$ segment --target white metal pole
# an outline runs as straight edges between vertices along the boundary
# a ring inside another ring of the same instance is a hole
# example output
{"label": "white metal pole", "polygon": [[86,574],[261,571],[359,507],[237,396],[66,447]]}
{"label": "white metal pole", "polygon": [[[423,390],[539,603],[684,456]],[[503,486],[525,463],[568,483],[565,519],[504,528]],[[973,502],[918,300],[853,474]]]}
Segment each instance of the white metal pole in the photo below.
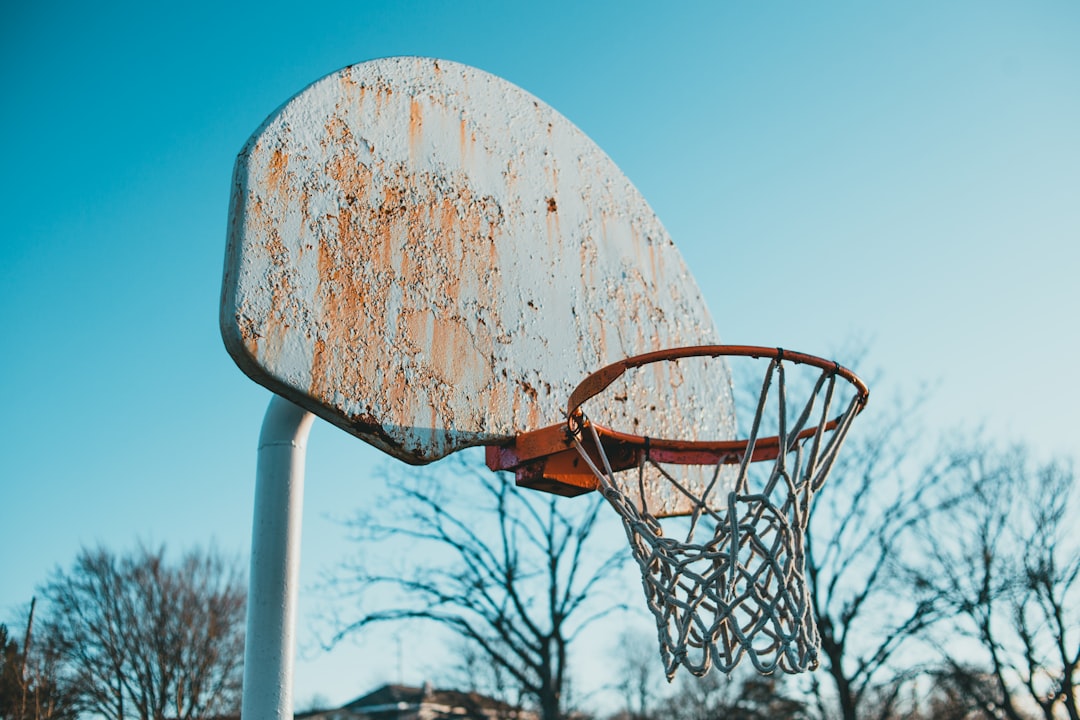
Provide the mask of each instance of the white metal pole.
{"label": "white metal pole", "polygon": [[293,720],[292,689],[305,456],[307,439],[315,416],[276,394],[267,408],[259,440],[248,596],[244,674],[241,717],[245,720]]}

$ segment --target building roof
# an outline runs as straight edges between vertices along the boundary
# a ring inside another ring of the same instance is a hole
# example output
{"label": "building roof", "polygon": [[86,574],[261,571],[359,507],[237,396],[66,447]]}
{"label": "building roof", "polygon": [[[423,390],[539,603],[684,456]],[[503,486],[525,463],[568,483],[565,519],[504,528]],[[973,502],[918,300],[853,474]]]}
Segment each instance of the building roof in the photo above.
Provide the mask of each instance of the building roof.
{"label": "building roof", "polygon": [[429,684],[420,687],[392,684],[388,684],[345,704],[340,708],[296,714],[297,720],[391,720],[405,716],[422,716],[426,718],[453,718],[457,720],[491,720],[495,718],[518,718],[528,720],[533,714],[479,693],[434,688]]}

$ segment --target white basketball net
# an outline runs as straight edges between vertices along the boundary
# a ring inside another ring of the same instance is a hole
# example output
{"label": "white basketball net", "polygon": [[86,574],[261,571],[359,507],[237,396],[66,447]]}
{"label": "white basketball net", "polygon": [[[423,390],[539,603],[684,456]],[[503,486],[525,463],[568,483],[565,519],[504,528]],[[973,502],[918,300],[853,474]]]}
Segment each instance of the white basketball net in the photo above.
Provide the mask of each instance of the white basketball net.
{"label": "white basketball net", "polygon": [[[722,468],[734,469],[733,464],[718,463],[700,497],[646,455],[638,469],[638,481],[656,473],[693,502],[688,517],[662,520],[649,511],[642,488],[639,495],[621,489],[594,427],[585,420],[574,437],[576,448],[598,479],[601,493],[621,516],[635,558],[640,567],[649,608],[657,621],[661,652],[669,681],[680,665],[699,677],[715,666],[727,674],[746,656],[760,673],[770,674],[778,668],[791,674],[818,667],[819,639],[805,576],[804,538],[813,498],[826,479],[859,406],[859,397],[853,397],[831,431],[827,428],[837,377],[833,370],[822,371],[803,410],[790,428],[786,419],[787,392],[782,361],[774,358],[768,365],[748,442],[733,483],[719,482]],[[763,472],[750,473],[750,462],[775,375],[780,447],[785,449]],[[820,396],[823,402],[816,431],[800,440]],[[589,434],[601,460],[602,468],[592,461],[582,442],[581,434]],[[685,539],[668,536],[677,530]]]}

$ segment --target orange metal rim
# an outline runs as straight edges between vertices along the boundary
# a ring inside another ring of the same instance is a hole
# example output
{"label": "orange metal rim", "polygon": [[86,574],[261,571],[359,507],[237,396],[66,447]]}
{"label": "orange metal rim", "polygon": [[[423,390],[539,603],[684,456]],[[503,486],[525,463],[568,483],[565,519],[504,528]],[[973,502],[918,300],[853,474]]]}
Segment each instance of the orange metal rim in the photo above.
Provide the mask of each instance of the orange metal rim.
{"label": "orange metal rim", "polygon": [[[761,358],[812,366],[839,376],[853,386],[857,394],[856,415],[863,410],[869,398],[869,391],[866,385],[855,373],[833,361],[815,356],[774,347],[739,345],[704,345],[668,349],[636,355],[601,368],[584,379],[571,394],[568,404],[567,426],[571,433],[577,434],[583,426],[584,418],[581,408],[583,404],[603,391],[628,370],[646,365],[692,357],[710,357],[735,356]],[[620,443],[637,446],[662,453],[668,462],[686,464],[700,464],[703,459],[715,462],[730,458],[729,462],[744,455],[750,439],[715,441],[696,441],[648,437],[614,430],[595,423],[591,423],[601,437]],[[753,461],[774,459],[780,452],[780,440],[779,435],[756,439]],[[825,423],[823,427],[816,426],[805,429],[797,436],[797,440],[804,440],[819,432],[829,432],[839,424],[839,417]]]}

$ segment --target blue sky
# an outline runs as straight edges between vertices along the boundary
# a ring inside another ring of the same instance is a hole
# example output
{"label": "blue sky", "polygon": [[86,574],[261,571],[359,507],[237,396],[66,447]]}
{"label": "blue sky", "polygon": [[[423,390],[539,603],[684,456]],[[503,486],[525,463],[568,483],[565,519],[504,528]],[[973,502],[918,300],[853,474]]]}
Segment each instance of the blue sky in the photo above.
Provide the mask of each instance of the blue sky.
{"label": "blue sky", "polygon": [[[237,150],[267,115],[306,84],[347,64],[390,55],[424,55],[459,61],[502,76],[552,104],[608,152],[652,204],[694,271],[724,341],[789,347],[828,356],[862,341],[870,348],[859,369],[881,376],[874,399],[881,403],[926,383],[936,387],[924,421],[927,436],[984,425],[995,438],[1028,443],[1043,455],[1076,456],[1072,422],[1080,397],[1072,366],[1079,355],[1080,185],[1080,3],[1034,2],[905,2],[523,3],[10,3],[0,10],[3,164],[0,180],[0,373],[5,401],[0,444],[0,619],[12,619],[54,565],[69,563],[83,543],[127,548],[139,539],[180,548],[214,539],[226,551],[247,556],[257,432],[269,396],[232,365],[218,336],[217,313],[231,167]],[[329,425],[317,424],[310,445],[305,513],[304,577],[308,588],[346,552],[345,532],[331,519],[377,495],[380,455]],[[341,702],[392,676],[362,648],[345,648],[329,656],[308,649],[297,669],[297,699],[319,693]],[[305,595],[300,643],[311,646],[308,622],[319,604],[313,590]]]}

